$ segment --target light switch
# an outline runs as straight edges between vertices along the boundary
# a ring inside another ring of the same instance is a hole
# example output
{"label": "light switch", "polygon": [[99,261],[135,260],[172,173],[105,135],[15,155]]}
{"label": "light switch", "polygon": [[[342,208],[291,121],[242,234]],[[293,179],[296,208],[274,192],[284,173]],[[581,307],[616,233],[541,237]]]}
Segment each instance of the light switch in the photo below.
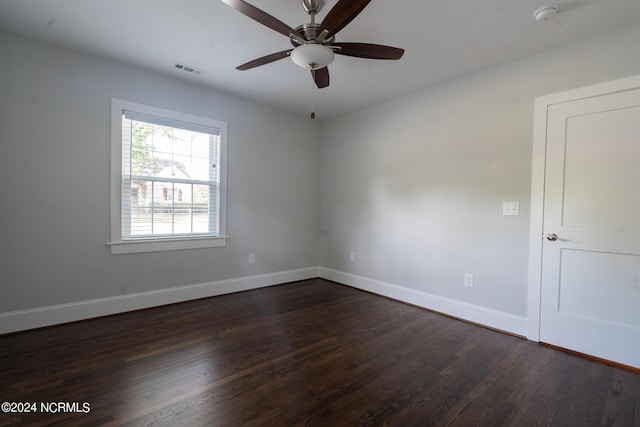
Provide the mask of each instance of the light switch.
{"label": "light switch", "polygon": [[512,215],[516,216],[519,215],[519,202],[517,201],[506,201],[508,202],[503,202],[503,209],[502,214],[505,215]]}

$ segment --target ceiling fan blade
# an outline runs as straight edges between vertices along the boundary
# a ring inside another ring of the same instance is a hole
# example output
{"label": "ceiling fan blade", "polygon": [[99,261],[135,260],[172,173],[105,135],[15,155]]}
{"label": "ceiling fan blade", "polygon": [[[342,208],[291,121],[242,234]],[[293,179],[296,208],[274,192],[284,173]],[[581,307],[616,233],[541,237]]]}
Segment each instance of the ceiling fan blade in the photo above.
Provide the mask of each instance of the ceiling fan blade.
{"label": "ceiling fan blade", "polygon": [[312,76],[318,88],[324,88],[329,86],[329,72],[327,67],[325,67],[315,70],[311,70]]}
{"label": "ceiling fan blade", "polygon": [[339,0],[337,4],[331,9],[325,17],[317,30],[317,34],[321,35],[325,29],[329,34],[325,34],[323,38],[326,39],[334,35],[355,18],[368,4],[372,0]]}
{"label": "ceiling fan blade", "polygon": [[293,49],[287,50],[275,53],[258,58],[236,67],[237,70],[246,70],[250,69],[270,63],[288,57]]}
{"label": "ceiling fan blade", "polygon": [[334,43],[330,46],[341,47],[333,52],[339,54],[349,56],[373,59],[398,60],[404,55],[404,49],[381,45],[365,43]]}
{"label": "ceiling fan blade", "polygon": [[252,5],[242,0],[221,0],[226,4],[252,19],[284,35],[288,37],[292,34],[298,35],[295,30],[283,22]]}

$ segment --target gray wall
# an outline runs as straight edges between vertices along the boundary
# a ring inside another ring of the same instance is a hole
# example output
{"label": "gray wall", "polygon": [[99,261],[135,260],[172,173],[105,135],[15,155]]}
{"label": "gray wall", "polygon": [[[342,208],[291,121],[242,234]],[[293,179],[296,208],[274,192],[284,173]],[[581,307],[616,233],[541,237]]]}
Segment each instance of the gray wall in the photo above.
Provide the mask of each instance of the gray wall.
{"label": "gray wall", "polygon": [[[2,241],[0,257],[0,313],[9,311],[289,270],[318,265],[317,243],[319,163],[318,125],[301,116],[296,116],[181,81],[35,42],[0,32],[0,203],[0,222]],[[226,248],[218,248],[111,256],[105,243],[110,236],[109,137],[110,101],[114,97],[228,122],[228,189],[227,230],[230,237]],[[256,264],[248,265],[248,252],[256,253]]]}
{"label": "gray wall", "polygon": [[[321,128],[321,214],[320,265],[333,269],[520,316],[526,316],[527,271],[533,110],[534,97],[640,73],[640,25],[491,69],[397,98],[324,122]],[[502,201],[520,201],[521,215],[501,216]],[[475,273],[475,288],[463,287],[464,273]],[[349,251],[356,251],[356,262],[349,262]]]}
{"label": "gray wall", "polygon": [[[321,124],[174,79],[0,33],[0,190],[2,242],[0,256],[0,313],[9,311],[309,267],[318,265],[517,315],[525,316],[533,105],[536,96],[640,73],[640,25],[379,103]],[[229,122],[228,175],[228,247],[222,248],[111,256],[105,242],[109,237],[109,104],[114,97],[222,120]],[[521,216],[501,216],[501,201],[520,200]],[[475,273],[475,288],[462,287],[464,272]],[[247,265],[247,253],[256,252],[256,265]],[[351,249],[358,254],[355,263],[347,260]]]}

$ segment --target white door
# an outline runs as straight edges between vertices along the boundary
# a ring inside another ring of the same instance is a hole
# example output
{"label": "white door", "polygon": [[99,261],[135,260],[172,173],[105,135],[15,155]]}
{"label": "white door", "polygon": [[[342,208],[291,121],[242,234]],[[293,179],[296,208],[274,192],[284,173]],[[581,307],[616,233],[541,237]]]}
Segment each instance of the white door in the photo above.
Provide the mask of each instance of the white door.
{"label": "white door", "polygon": [[550,104],[547,108],[542,243],[542,262],[540,291],[540,341],[635,367],[640,368],[640,88],[634,88]]}

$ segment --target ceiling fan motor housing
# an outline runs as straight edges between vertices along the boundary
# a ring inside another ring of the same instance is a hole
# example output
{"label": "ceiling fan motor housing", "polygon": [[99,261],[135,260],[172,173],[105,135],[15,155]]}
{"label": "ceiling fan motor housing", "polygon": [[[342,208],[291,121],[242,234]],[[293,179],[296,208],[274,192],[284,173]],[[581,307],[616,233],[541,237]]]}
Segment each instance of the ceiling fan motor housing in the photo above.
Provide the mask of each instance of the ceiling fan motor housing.
{"label": "ceiling fan motor housing", "polygon": [[[295,28],[296,32],[301,36],[307,41],[311,42],[315,42],[317,37],[319,24],[315,23],[307,23],[299,26]],[[335,37],[333,36],[322,41],[322,45],[329,45],[335,41]],[[290,36],[291,44],[295,47],[300,46],[302,43],[295,39]]]}

